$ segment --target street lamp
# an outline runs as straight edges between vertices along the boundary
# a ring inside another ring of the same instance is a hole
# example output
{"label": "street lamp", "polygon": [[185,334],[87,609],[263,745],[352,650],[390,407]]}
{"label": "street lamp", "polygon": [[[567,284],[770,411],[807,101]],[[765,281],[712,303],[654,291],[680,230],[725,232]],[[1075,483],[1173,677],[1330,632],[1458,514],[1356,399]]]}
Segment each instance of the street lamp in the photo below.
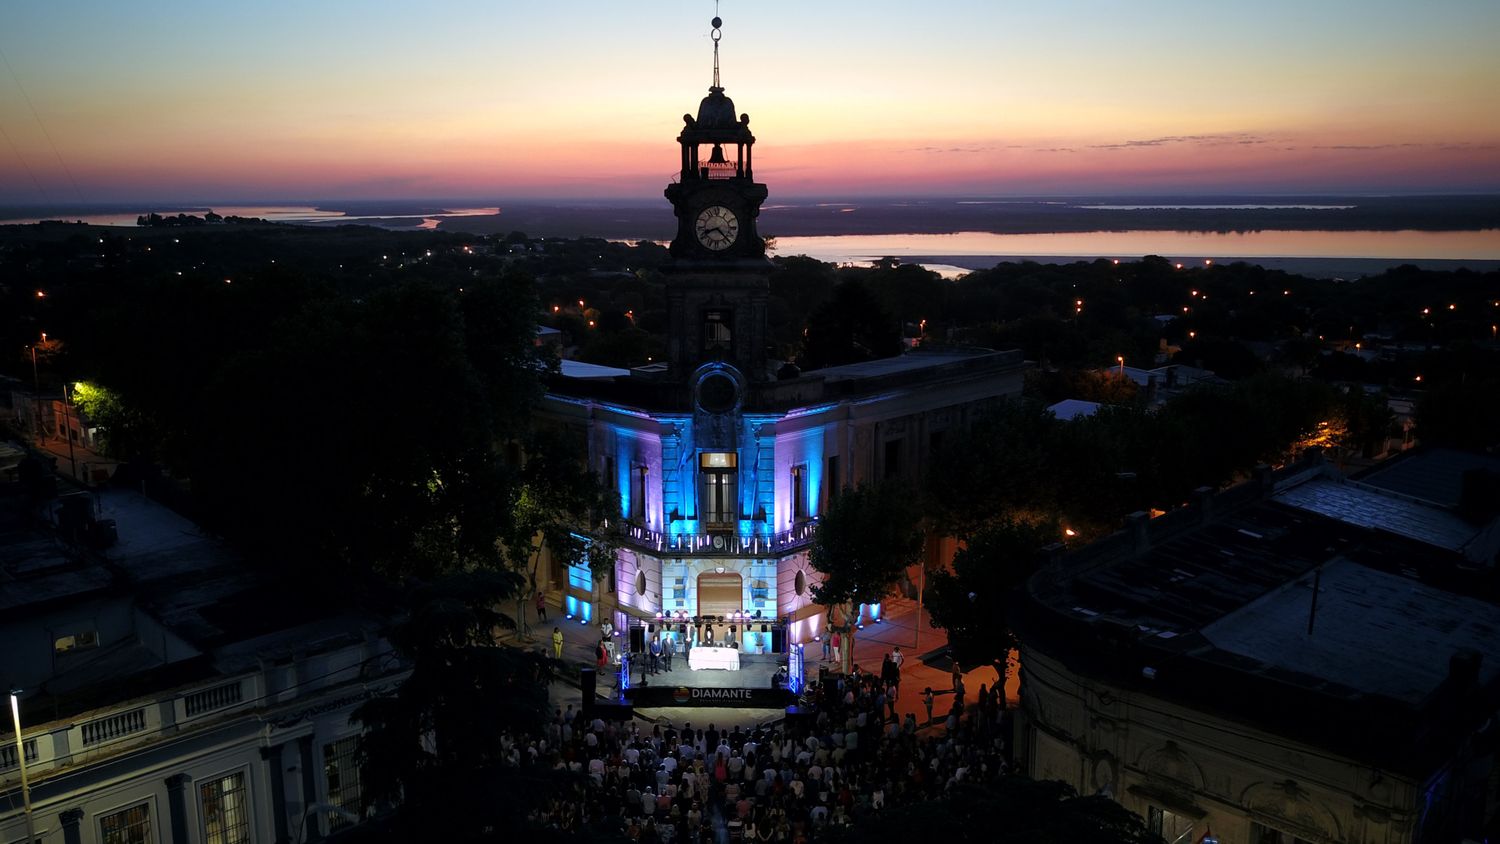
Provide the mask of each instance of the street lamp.
{"label": "street lamp", "polygon": [[1123,378],[1124,374],[1125,364],[1125,358],[1121,355],[1117,355],[1117,361],[1119,365],[1120,373],[1119,373]]}
{"label": "street lamp", "polygon": [[36,837],[29,784],[27,773],[24,746],[21,730],[19,711],[19,696],[23,690],[13,688],[10,692],[10,701],[16,745],[16,754],[20,770],[27,837],[27,842],[34,841]]}

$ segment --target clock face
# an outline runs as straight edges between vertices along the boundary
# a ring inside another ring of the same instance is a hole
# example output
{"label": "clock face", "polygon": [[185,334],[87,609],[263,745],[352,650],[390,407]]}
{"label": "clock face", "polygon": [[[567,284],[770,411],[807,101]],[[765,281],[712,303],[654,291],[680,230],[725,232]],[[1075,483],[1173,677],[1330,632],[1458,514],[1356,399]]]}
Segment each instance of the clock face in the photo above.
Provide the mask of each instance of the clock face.
{"label": "clock face", "polygon": [[716,205],[705,208],[696,218],[695,229],[696,235],[700,243],[709,250],[720,251],[726,249],[736,242],[739,228],[738,220],[734,212],[723,206]]}

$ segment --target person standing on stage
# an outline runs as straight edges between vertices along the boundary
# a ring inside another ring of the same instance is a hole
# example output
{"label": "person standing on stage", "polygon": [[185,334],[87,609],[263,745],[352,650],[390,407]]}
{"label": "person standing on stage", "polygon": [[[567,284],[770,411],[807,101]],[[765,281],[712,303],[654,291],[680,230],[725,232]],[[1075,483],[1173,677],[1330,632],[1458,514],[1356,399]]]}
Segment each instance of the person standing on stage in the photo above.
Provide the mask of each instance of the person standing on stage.
{"label": "person standing on stage", "polygon": [[731,648],[737,647],[735,632],[735,627],[731,626],[726,635],[724,643],[724,647]]}
{"label": "person standing on stage", "polygon": [[663,634],[663,651],[664,669],[669,673],[672,669],[672,664],[673,652],[675,649],[675,640],[667,634]]}
{"label": "person standing on stage", "polygon": [[554,653],[554,658],[558,659],[562,659],[562,649],[564,639],[559,627],[555,627],[552,636],[552,641]]}
{"label": "person standing on stage", "polygon": [[713,625],[711,623],[704,626],[704,635],[703,644],[707,647],[713,647],[715,644]]}
{"label": "person standing on stage", "polygon": [[832,633],[831,640],[832,658],[835,663],[841,663],[841,648],[842,638],[839,632],[836,630]]}
{"label": "person standing on stage", "polygon": [[649,648],[649,672],[654,675],[658,672],[662,649],[659,638],[653,636]]}
{"label": "person standing on stage", "polygon": [[825,663],[830,660],[830,654],[832,630],[831,625],[826,626],[821,640],[822,650],[822,659]]}

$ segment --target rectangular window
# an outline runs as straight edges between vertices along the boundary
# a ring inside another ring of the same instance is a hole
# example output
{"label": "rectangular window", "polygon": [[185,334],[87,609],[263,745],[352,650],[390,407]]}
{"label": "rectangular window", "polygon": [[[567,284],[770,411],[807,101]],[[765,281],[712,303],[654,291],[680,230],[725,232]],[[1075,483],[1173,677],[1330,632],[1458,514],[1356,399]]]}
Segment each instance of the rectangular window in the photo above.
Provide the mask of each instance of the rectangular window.
{"label": "rectangular window", "polygon": [[591,590],[593,585],[592,570],[586,565],[573,564],[568,566],[568,581],[570,587],[583,590]]}
{"label": "rectangular window", "polygon": [[902,472],[902,459],[904,444],[904,439],[893,439],[884,444],[884,465],[883,478],[897,478]]}
{"label": "rectangular window", "polygon": [[685,601],[686,597],[686,577],[679,577],[674,579],[674,584],[672,594],[673,599],[677,601]]}
{"label": "rectangular window", "polygon": [[199,784],[199,792],[205,844],[250,844],[249,813],[243,773],[236,773]]}
{"label": "rectangular window", "polygon": [[750,589],[750,598],[754,607],[759,608],[763,607],[768,599],[769,591],[767,586],[763,585],[752,585]]}
{"label": "rectangular window", "polygon": [[806,466],[802,465],[792,466],[791,474],[792,512],[794,520],[805,520],[809,518],[807,480]]}
{"label": "rectangular window", "polygon": [[102,844],[153,844],[149,804],[144,803],[104,816],[100,820]]}
{"label": "rectangular window", "polygon": [[629,518],[639,521],[644,520],[646,515],[646,481],[649,471],[646,466],[635,466],[631,471],[630,508]]}
{"label": "rectangular window", "polygon": [[1194,844],[1193,823],[1190,818],[1153,806],[1148,806],[1147,826],[1151,831],[1161,836],[1169,844]]}
{"label": "rectangular window", "polygon": [[1310,844],[1312,843],[1289,833],[1285,833],[1273,828],[1267,827],[1257,822],[1252,822],[1250,831],[1249,844]]}
{"label": "rectangular window", "polygon": [[732,344],[732,332],[730,327],[732,320],[732,315],[729,311],[717,310],[705,311],[704,322],[704,350],[720,349],[725,350],[730,349]]}
{"label": "rectangular window", "polygon": [[[323,750],[326,796],[327,803],[362,819],[364,814],[360,772],[356,761],[359,737],[354,736],[324,745]],[[329,830],[334,832],[355,823],[342,812],[328,812]]]}
{"label": "rectangular window", "polygon": [[702,501],[703,520],[707,525],[720,526],[730,524],[737,520],[737,506],[735,500],[737,465],[737,455],[733,452],[707,452],[700,455],[700,472],[703,490]]}
{"label": "rectangular window", "polygon": [[91,648],[98,646],[98,638],[97,631],[89,630],[60,636],[54,638],[54,651],[59,654],[75,650]]}

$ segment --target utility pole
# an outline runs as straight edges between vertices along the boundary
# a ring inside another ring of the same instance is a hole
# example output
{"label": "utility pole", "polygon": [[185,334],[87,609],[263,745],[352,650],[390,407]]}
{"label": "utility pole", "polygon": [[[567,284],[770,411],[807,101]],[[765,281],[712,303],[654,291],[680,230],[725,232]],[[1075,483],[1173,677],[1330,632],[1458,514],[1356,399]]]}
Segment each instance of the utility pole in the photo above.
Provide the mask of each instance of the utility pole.
{"label": "utility pole", "polygon": [[21,689],[13,689],[10,693],[10,699],[16,745],[16,754],[20,772],[27,837],[28,844],[36,839],[29,784],[26,765],[24,745],[21,729],[18,698],[21,693]]}
{"label": "utility pole", "polygon": [[31,354],[31,361],[33,365],[34,387],[34,394],[36,413],[35,424],[38,448],[44,442],[45,432],[42,424],[41,401],[38,372],[36,343],[29,346]]}
{"label": "utility pole", "polygon": [[913,649],[913,656],[920,654],[920,640],[922,617],[923,601],[925,590],[925,579],[926,561],[925,556],[922,560],[919,576],[919,590],[917,611],[914,622],[915,638]]}
{"label": "utility pole", "polygon": [[63,387],[65,424],[70,463],[70,471],[74,481],[78,480],[76,459],[74,452],[74,434],[71,424],[70,401],[67,384],[65,381]]}

